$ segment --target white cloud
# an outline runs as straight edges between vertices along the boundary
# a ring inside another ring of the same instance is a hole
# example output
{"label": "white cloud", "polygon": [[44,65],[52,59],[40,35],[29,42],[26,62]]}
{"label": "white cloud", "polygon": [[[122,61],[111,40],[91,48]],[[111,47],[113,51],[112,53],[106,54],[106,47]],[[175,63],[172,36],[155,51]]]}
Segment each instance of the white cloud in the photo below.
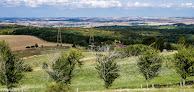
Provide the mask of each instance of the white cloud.
{"label": "white cloud", "polygon": [[175,4],[171,3],[166,3],[168,4],[160,4],[159,7],[169,8],[173,6]]}
{"label": "white cloud", "polygon": [[[165,0],[167,2],[161,2],[153,0],[148,1],[146,0],[138,0],[138,3],[137,0],[0,0],[0,5],[4,6],[5,7],[25,6],[30,7],[48,6],[60,7],[73,8],[102,8],[119,7],[125,8],[128,7],[160,7],[164,8],[179,7],[194,8],[193,2],[190,0],[190,2],[188,0],[187,2],[183,0],[179,2],[176,2]],[[175,1],[177,0],[173,0]],[[187,3],[188,1],[189,3]]]}
{"label": "white cloud", "polygon": [[152,3],[145,3],[141,2],[143,3],[137,2],[132,3],[128,2],[126,5],[128,7],[160,7],[165,8],[178,7],[185,7],[189,8],[190,7],[194,8],[194,5],[191,3],[176,3],[178,4],[172,3],[160,3],[156,4]]}
{"label": "white cloud", "polygon": [[12,5],[12,7],[16,6],[25,5],[28,7],[37,7],[41,5],[56,5],[60,4],[61,5],[68,2],[68,0],[2,0],[0,3],[5,6],[7,6],[11,7]]}
{"label": "white cloud", "polygon": [[122,7],[122,5],[119,1],[115,0],[82,0],[75,2],[69,2],[69,0],[1,0],[0,3],[1,4],[4,6],[10,7],[21,6],[19,5],[24,5],[28,7],[37,7],[43,5],[61,6],[65,6],[77,8],[102,8],[117,7]]}
{"label": "white cloud", "polygon": [[102,0],[98,1],[100,0],[82,0],[78,2],[74,2],[71,4],[75,5],[72,7],[77,8],[75,7],[80,8],[102,8],[117,7],[122,7],[122,5],[119,1],[113,0],[106,1]]}
{"label": "white cloud", "polygon": [[4,6],[9,7],[19,6],[21,3],[20,4],[21,0],[2,0],[0,3],[1,4]]}
{"label": "white cloud", "polygon": [[137,2],[133,3],[128,2],[127,5],[127,7],[152,7],[153,5],[149,3],[141,3]]}
{"label": "white cloud", "polygon": [[191,3],[182,3],[181,6],[184,7],[193,7],[194,9],[194,5]]}

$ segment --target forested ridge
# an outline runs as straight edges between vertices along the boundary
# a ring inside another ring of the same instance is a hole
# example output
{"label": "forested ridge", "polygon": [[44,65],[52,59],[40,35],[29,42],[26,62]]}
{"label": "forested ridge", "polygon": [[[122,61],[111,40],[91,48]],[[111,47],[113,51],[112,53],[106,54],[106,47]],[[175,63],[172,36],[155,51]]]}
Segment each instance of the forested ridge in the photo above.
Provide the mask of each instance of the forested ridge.
{"label": "forested ridge", "polygon": [[[194,25],[178,25],[178,24],[175,26],[168,26],[170,25],[162,26],[104,26],[92,28],[93,29],[87,28],[71,28],[61,27],[60,29],[62,33],[62,39],[63,43],[69,43],[73,44],[74,43],[78,43],[81,41],[87,45],[89,41],[90,34],[93,34],[95,39],[95,44],[101,44],[101,42],[105,42],[109,41],[120,40],[123,44],[127,45],[132,44],[137,44],[142,43],[143,39],[150,37],[159,38],[159,37],[164,39],[166,43],[167,42],[172,43],[177,43],[180,37],[185,37],[188,44],[194,44]],[[57,36],[58,28],[48,27],[41,27],[43,28],[36,27],[32,27],[16,25],[1,25],[0,28],[0,34],[3,35],[30,35],[35,36],[47,41],[52,42],[56,42]]]}
{"label": "forested ridge", "polygon": [[[123,39],[133,39],[133,41],[140,41],[140,42],[146,37],[161,37],[167,42],[173,43],[177,43],[178,39],[181,37],[185,37],[187,39],[187,43],[194,44],[194,26],[193,24],[187,25],[181,23],[177,23],[176,26],[171,26],[167,25],[161,26],[109,26],[95,27],[95,29],[102,30],[104,30],[116,32],[122,35],[124,35]],[[180,25],[181,24],[183,25]]]}

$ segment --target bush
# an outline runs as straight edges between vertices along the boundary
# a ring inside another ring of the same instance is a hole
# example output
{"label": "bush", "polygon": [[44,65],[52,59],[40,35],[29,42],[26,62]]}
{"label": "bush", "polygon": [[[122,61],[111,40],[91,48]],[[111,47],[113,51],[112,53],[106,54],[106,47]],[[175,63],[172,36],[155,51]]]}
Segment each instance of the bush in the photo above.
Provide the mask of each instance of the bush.
{"label": "bush", "polygon": [[167,50],[172,50],[173,48],[171,44],[169,43],[167,43],[165,47],[166,47]]}
{"label": "bush", "polygon": [[81,46],[83,46],[87,47],[88,45],[88,43],[84,40],[80,41],[77,43]]}
{"label": "bush", "polygon": [[73,47],[76,47],[76,45],[81,46],[87,47],[88,45],[88,43],[84,40],[79,41],[77,42],[76,40],[73,44]]}
{"label": "bush", "polygon": [[30,46],[26,46],[26,48],[30,48]]}
{"label": "bush", "polygon": [[48,65],[45,61],[42,66],[42,69],[48,69]]}
{"label": "bush", "polygon": [[113,44],[113,41],[109,40],[108,40],[104,42],[105,44],[109,45]]}
{"label": "bush", "polygon": [[35,47],[38,48],[39,47],[37,43],[35,43]]}
{"label": "bush", "polygon": [[153,37],[146,37],[148,38],[144,38],[142,42],[142,44],[149,45],[155,42],[155,38]]}
{"label": "bush", "polygon": [[153,44],[150,45],[155,48],[160,50],[162,52],[165,47],[164,42],[165,42],[163,38],[157,38]]}
{"label": "bush", "polygon": [[79,43],[76,41],[75,41],[74,40],[72,48],[73,47],[77,47],[75,46]]}
{"label": "bush", "polygon": [[57,83],[53,84],[47,85],[47,89],[46,92],[72,92],[69,86],[63,83]]}
{"label": "bush", "polygon": [[148,49],[149,51],[149,49],[153,49],[154,48],[141,44],[136,44],[134,45],[130,45],[126,47],[122,48],[117,48],[117,51],[121,54],[123,58],[132,56],[136,56],[140,55]]}
{"label": "bush", "polygon": [[34,48],[36,46],[31,46],[31,48]]}
{"label": "bush", "polygon": [[23,66],[25,67],[23,68],[24,72],[32,72],[33,70],[31,65],[27,64]]}

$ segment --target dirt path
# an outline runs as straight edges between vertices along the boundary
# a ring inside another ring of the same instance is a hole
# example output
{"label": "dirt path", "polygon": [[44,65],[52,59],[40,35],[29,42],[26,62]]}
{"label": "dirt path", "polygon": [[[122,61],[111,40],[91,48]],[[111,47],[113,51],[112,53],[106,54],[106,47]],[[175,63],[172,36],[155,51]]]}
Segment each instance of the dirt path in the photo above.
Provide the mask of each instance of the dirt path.
{"label": "dirt path", "polygon": [[24,57],[22,58],[23,60],[28,59],[39,56],[45,56],[43,55],[32,55],[34,56]]}
{"label": "dirt path", "polygon": [[[80,59],[80,61],[91,60],[91,59],[95,59],[95,57],[89,57],[91,58],[86,58]],[[44,70],[40,67],[35,67],[34,66],[33,71],[37,71]],[[42,55],[33,55],[35,56],[26,57],[22,59],[27,59],[32,58],[38,56],[44,56]]]}
{"label": "dirt path", "polygon": [[80,61],[84,61],[88,60],[95,59],[95,57],[89,57],[91,58],[86,58],[80,59]]}

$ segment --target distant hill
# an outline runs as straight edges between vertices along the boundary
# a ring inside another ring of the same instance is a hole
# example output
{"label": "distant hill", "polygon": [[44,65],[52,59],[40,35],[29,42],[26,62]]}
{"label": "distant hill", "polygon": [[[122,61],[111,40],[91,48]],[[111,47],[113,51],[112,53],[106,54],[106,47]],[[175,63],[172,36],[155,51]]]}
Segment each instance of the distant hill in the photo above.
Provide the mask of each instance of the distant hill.
{"label": "distant hill", "polygon": [[[3,39],[10,44],[11,48],[13,51],[20,50],[25,50],[26,48],[26,46],[30,46],[35,45],[36,42],[39,46],[39,47],[43,45],[44,46],[57,46],[57,43],[53,43],[44,41],[38,38],[33,36],[23,35],[0,35],[0,40],[4,40]],[[71,46],[71,44],[63,44],[63,46]]]}

